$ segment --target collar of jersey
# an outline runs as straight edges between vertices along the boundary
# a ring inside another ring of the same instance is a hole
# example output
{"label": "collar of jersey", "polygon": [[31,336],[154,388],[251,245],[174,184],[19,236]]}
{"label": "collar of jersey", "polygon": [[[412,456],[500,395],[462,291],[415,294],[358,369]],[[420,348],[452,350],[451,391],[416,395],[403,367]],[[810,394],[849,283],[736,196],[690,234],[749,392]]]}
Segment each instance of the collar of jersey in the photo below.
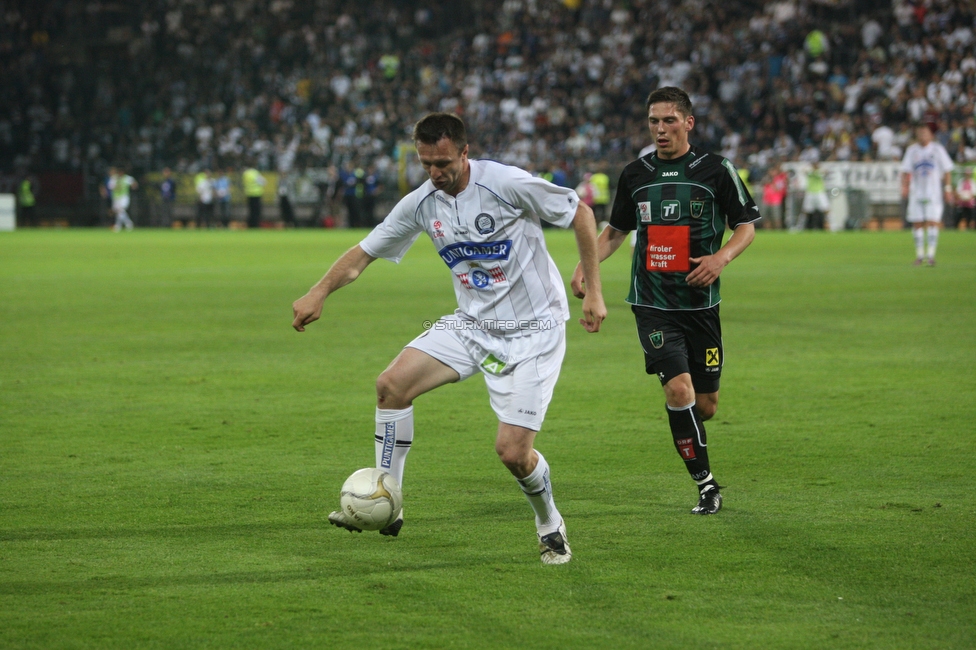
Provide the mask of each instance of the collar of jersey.
{"label": "collar of jersey", "polygon": [[653,161],[661,165],[675,165],[684,163],[689,157],[695,156],[694,148],[692,147],[683,155],[675,159],[661,159],[656,151],[653,153]]}

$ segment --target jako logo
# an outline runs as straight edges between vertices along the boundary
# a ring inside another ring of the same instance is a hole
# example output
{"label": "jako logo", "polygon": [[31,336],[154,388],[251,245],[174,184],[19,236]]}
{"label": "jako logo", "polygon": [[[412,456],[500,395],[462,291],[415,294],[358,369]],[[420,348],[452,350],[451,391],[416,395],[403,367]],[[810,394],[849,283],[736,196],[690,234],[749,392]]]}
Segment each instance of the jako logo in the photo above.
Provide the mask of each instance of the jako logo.
{"label": "jako logo", "polygon": [[677,175],[679,175],[677,171],[673,171],[669,172],[662,172],[661,176],[665,177],[679,176]]}

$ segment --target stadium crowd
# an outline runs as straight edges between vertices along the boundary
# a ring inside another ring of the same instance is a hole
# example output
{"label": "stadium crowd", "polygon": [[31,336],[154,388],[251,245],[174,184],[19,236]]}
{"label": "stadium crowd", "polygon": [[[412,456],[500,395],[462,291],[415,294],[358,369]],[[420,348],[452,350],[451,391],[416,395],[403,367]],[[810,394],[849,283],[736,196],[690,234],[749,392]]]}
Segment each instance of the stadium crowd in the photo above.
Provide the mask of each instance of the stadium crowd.
{"label": "stadium crowd", "polygon": [[675,84],[689,90],[697,109],[696,143],[718,150],[759,179],[775,161],[897,159],[910,139],[914,121],[938,119],[938,136],[955,160],[976,160],[976,65],[973,4],[965,0],[917,0],[759,3],[742,0],[565,0],[481,0],[474,2],[240,0],[208,3],[168,0],[116,4],[97,0],[57,0],[44,3],[6,3],[0,21],[0,162],[6,169],[65,169],[103,175],[110,165],[122,165],[135,175],[168,167],[180,172],[247,167],[284,172],[307,167],[370,168],[389,175],[397,143],[408,139],[410,125],[427,110],[454,111],[464,116],[473,138],[473,154],[561,175],[574,184],[601,163],[616,169],[647,145],[643,99],[651,88]]}

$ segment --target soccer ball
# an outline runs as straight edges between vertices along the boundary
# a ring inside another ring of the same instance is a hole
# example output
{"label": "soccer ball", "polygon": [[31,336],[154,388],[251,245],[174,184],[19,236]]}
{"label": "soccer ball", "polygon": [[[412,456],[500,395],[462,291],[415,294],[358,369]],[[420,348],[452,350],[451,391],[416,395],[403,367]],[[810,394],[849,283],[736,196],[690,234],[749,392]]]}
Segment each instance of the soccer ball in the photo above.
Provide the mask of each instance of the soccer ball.
{"label": "soccer ball", "polygon": [[399,514],[402,503],[402,494],[396,479],[389,473],[377,468],[365,468],[356,471],[346,480],[341,489],[340,500],[341,510],[363,530],[381,530],[393,522]]}

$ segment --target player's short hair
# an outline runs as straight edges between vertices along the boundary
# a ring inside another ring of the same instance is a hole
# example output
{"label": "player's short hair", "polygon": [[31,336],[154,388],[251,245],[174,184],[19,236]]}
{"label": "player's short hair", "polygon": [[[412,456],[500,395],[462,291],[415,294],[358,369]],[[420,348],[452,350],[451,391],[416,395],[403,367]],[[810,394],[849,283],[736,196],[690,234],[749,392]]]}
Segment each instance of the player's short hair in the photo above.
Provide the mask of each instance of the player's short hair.
{"label": "player's short hair", "polygon": [[452,141],[460,152],[467,144],[466,128],[463,121],[456,114],[443,112],[429,113],[415,124],[413,135],[414,142],[433,145],[445,137]]}
{"label": "player's short hair", "polygon": [[669,103],[673,104],[676,110],[686,117],[693,115],[693,108],[691,100],[688,94],[683,90],[679,88],[670,86],[656,89],[648,95],[645,106],[645,110],[649,111],[651,105],[658,103]]}

